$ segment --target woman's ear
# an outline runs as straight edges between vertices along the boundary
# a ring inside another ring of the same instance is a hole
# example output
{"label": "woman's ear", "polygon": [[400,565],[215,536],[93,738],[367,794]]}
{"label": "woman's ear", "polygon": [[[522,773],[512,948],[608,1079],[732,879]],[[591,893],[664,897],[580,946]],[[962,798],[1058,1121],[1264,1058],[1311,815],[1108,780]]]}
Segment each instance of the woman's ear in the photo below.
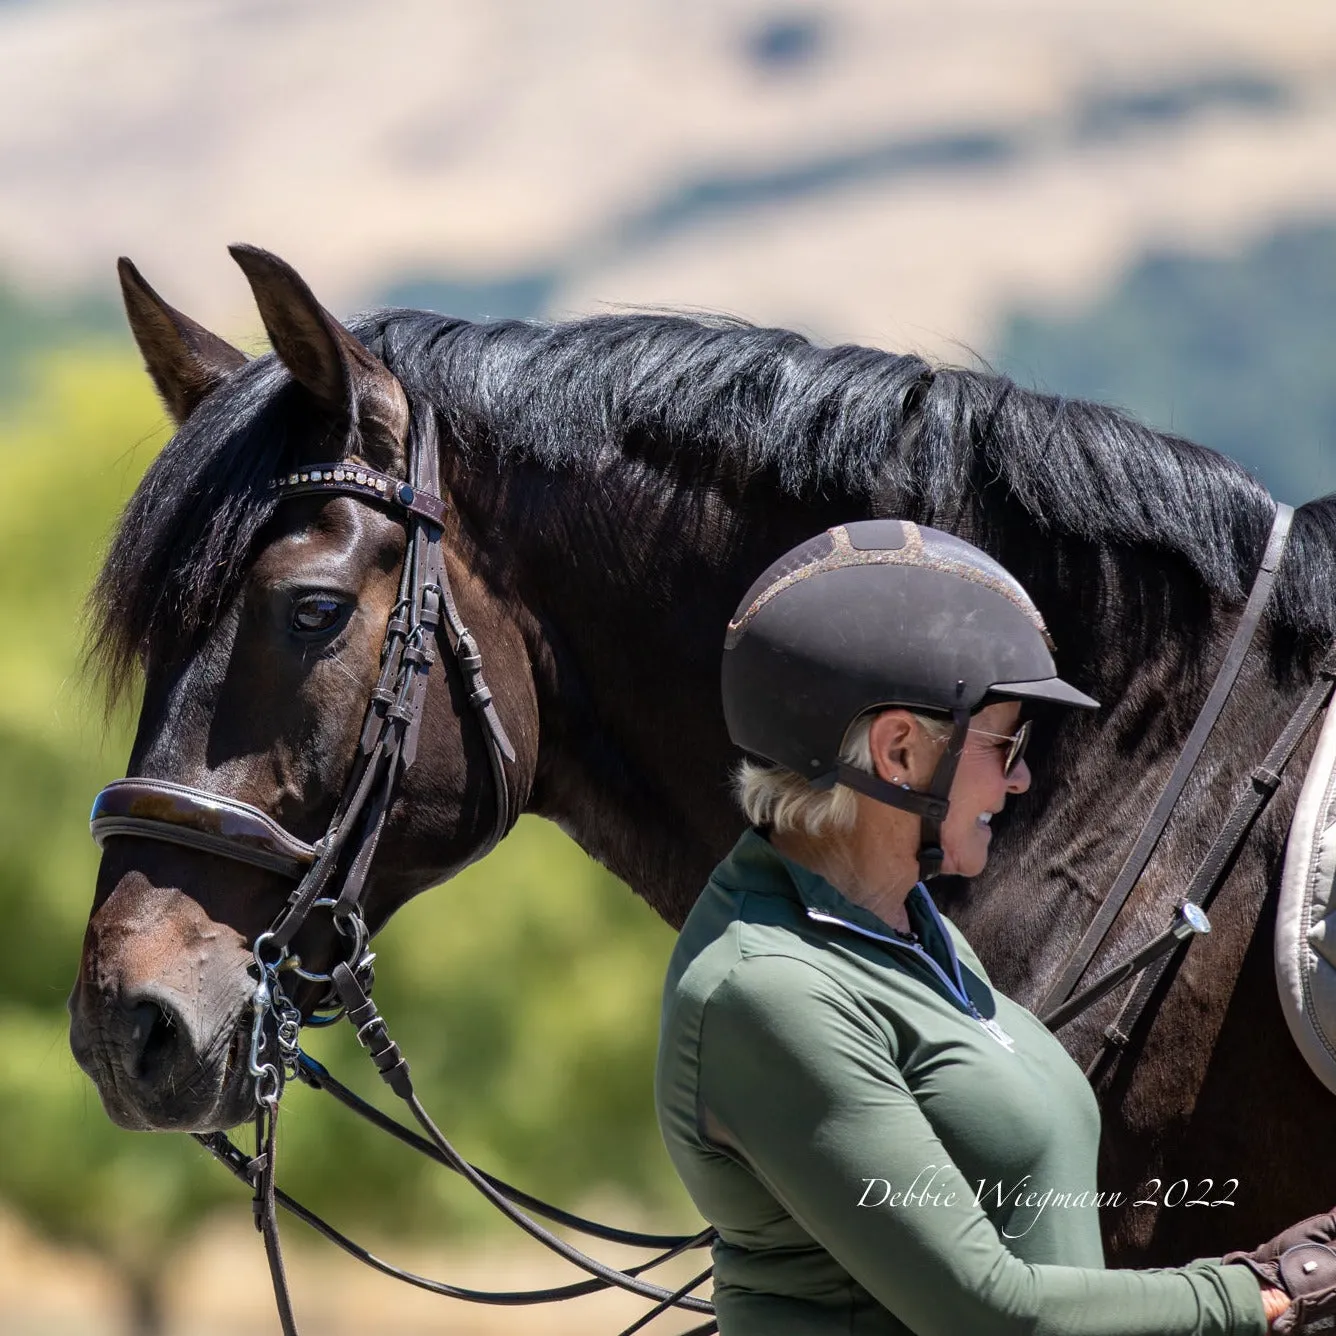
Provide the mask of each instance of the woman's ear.
{"label": "woman's ear", "polygon": [[920,772],[923,768],[921,754],[926,736],[908,710],[894,709],[880,713],[872,722],[869,732],[869,743],[874,772],[882,779],[894,783],[907,783],[916,788]]}

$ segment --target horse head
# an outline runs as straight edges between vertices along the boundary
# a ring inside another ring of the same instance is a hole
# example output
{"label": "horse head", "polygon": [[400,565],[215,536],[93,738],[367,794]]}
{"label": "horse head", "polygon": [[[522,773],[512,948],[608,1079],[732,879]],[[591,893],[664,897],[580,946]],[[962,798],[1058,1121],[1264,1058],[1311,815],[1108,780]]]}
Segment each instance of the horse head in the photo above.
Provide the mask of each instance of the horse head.
{"label": "horse head", "polygon": [[[257,974],[255,944],[282,912],[305,865],[317,861],[350,799],[348,787],[365,766],[392,622],[401,623],[414,519],[353,479],[405,484],[425,433],[435,459],[436,412],[412,401],[386,363],[323,309],[296,271],[265,251],[239,245],[231,250],[250,284],[275,351],[253,361],[163,301],[125,259],[119,267],[129,321],[151,377],[179,428],[128,505],[95,593],[96,636],[114,683],[142,671],[143,701],[127,773],[141,785],[112,786],[120,820],[104,819],[104,849],[71,1008],[71,1047],[116,1122],[131,1128],[207,1131],[232,1126],[253,1110],[253,1082],[247,1058]],[[395,754],[389,784],[374,784],[358,816],[383,834],[356,913],[373,930],[413,894],[448,877],[484,851],[523,807],[538,732],[522,623],[469,558],[476,541],[447,504],[429,531],[444,569],[423,579],[453,591],[460,613],[487,654],[488,679],[519,753],[501,790],[465,659],[418,644],[425,691],[409,754]],[[318,977],[352,948],[327,912],[311,912],[297,928],[284,961]],[[347,488],[284,487],[317,464],[346,466]],[[324,987],[286,975],[293,1001],[307,1012],[322,1000]],[[238,840],[268,851],[263,857],[238,856]],[[424,492],[442,490],[433,477],[413,479]],[[381,721],[396,702],[381,700]]]}

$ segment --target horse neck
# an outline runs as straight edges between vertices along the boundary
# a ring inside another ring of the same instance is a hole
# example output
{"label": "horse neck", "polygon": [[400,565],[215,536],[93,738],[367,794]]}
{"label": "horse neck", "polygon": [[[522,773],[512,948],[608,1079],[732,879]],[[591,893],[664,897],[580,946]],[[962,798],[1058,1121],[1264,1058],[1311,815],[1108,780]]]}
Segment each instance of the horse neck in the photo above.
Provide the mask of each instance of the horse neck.
{"label": "horse neck", "polygon": [[[1018,512],[929,514],[904,497],[835,495],[815,503],[755,484],[741,497],[659,476],[648,487],[624,458],[580,472],[476,459],[449,484],[478,541],[475,554],[523,607],[541,727],[527,809],[553,820],[675,925],[683,920],[707,876],[743,827],[727,789],[736,754],[727,738],[719,697],[719,660],[726,621],[756,574],[778,556],[828,525],[877,514],[916,518],[958,532],[994,553],[1034,595],[1059,647],[1059,669],[1092,691],[1106,706],[1093,719],[1075,711],[1040,719],[1034,786],[999,825],[990,867],[964,894],[947,880],[938,893],[1006,984],[1042,977],[1087,923],[1171,768],[1204,697],[1239,607],[1210,594],[1184,560],[1146,549],[1121,550],[1056,535],[1039,540],[1031,518]],[[1286,695],[1256,653],[1216,734],[1229,730],[1231,747],[1209,749],[1205,764],[1223,773],[1266,750],[1263,739]],[[1167,834],[1158,863],[1181,872],[1185,822],[1203,803],[1189,800]]]}
{"label": "horse neck", "polygon": [[485,469],[476,462],[450,485],[470,529],[485,537],[477,553],[524,611],[540,721],[540,745],[526,809],[557,822],[589,853],[624,880],[672,925],[680,925],[708,875],[742,830],[743,820],[727,789],[736,757],[725,730],[719,695],[720,658],[726,623],[749,584],[771,560],[828,524],[850,519],[852,503],[835,501],[819,508],[777,498],[746,506],[666,478],[647,486],[628,486],[617,465],[585,475],[510,461]]}

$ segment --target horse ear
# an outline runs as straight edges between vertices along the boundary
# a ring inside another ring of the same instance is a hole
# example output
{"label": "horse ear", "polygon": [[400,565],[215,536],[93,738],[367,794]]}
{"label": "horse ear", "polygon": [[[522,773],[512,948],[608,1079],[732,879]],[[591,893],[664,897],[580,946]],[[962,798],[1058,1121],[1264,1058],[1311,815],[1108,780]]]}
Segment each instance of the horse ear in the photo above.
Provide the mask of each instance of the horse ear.
{"label": "horse ear", "polygon": [[145,280],[128,257],[120,257],[117,267],[129,324],[153,382],[175,422],[180,425],[223,380],[246,361],[244,354],[165,302]]}
{"label": "horse ear", "polygon": [[246,275],[275,351],[296,379],[328,414],[355,424],[361,437],[361,453],[375,466],[392,473],[403,473],[409,416],[407,397],[397,378],[337,320],[321,306],[301,276],[282,259],[258,247],[240,244],[228,247],[231,254]]}

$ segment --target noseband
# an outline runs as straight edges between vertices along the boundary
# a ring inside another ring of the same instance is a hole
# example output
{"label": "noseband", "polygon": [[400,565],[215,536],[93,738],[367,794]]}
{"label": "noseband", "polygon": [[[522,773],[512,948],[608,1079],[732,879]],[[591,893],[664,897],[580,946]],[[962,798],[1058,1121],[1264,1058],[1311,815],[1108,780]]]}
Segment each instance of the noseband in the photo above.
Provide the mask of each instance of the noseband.
{"label": "noseband", "polygon": [[[496,800],[493,827],[474,860],[487,854],[506,834],[512,818],[505,763],[516,758],[483,676],[481,651],[459,615],[448,580],[441,546],[447,503],[426,489],[440,476],[434,423],[415,436],[407,482],[356,464],[319,464],[270,480],[276,500],[309,495],[345,495],[385,509],[406,524],[407,544],[396,604],[387,621],[377,682],[370,695],[350,776],[323,837],[309,845],[250,803],[174,782],[140,777],[115,780],[95,796],[89,829],[100,847],[110,838],[130,836],[156,840],[263,868],[297,881],[272,923],[252,944],[259,979],[254,993],[249,1065],[256,1096],[256,1154],[249,1158],[222,1133],[196,1137],[230,1170],[253,1187],[255,1218],[264,1238],[281,1323],[286,1336],[297,1333],[279,1243],[276,1207],[283,1205],[359,1260],[397,1278],[446,1296],[500,1304],[547,1302],[616,1285],[657,1302],[651,1316],[672,1307],[712,1314],[713,1305],[688,1293],[709,1277],[709,1269],[676,1293],[636,1278],[641,1272],[690,1248],[709,1245],[713,1230],[689,1237],[646,1235],[601,1226],[541,1202],[479,1171],[456,1152],[418,1102],[406,1063],[370,997],[372,958],[364,912],[367,880],[400,774],[415,761],[427,687],[441,628],[485,740]],[[463,1176],[521,1228],[594,1278],[557,1289],[517,1293],[464,1290],[402,1271],[373,1256],[275,1187],[277,1109],[286,1081],[294,1077],[330,1093],[352,1110]],[[335,1013],[304,1022],[327,1024],[346,1014],[390,1088],[409,1105],[426,1138],[390,1118],[355,1095],[298,1047],[304,1017],[283,992],[286,972],[327,988],[317,1008],[335,1007]],[[596,1237],[661,1251],[661,1255],[624,1273],[588,1257],[517,1209],[515,1203]],[[328,911],[347,952],[327,973],[312,972],[290,950],[295,937],[316,907]],[[686,1336],[706,1336],[717,1329],[711,1321]]]}
{"label": "noseband", "polygon": [[90,829],[99,847],[103,847],[107,838],[120,835],[157,839],[225,857],[299,879],[318,856],[316,848],[290,834],[265,813],[245,802],[166,781],[123,779],[111,783],[96,796],[90,819]]}

